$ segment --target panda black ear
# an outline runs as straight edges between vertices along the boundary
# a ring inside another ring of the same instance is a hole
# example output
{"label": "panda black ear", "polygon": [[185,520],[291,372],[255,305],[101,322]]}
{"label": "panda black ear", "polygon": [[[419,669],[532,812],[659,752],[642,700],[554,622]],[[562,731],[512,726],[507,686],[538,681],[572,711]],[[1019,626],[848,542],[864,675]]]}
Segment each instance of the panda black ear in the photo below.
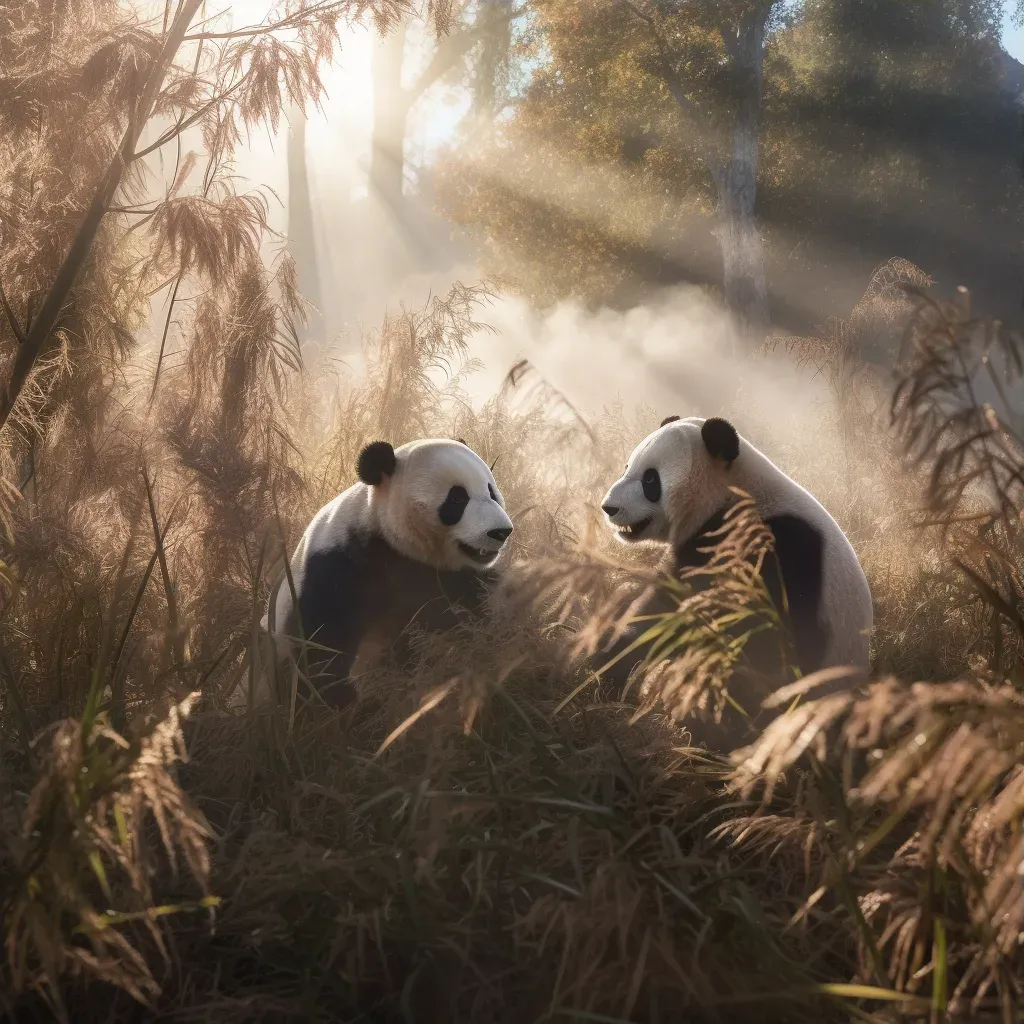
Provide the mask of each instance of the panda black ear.
{"label": "panda black ear", "polygon": [[659,426],[663,427],[669,423],[674,422],[681,418],[677,415],[670,415],[664,419]]}
{"label": "panda black ear", "polygon": [[732,424],[723,418],[713,417],[705,420],[701,428],[701,436],[708,451],[712,456],[725,462],[728,467],[739,456],[739,436]]}
{"label": "panda black ear", "polygon": [[397,466],[397,461],[394,449],[390,443],[383,441],[375,441],[364,447],[360,453],[357,462],[357,475],[362,482],[371,486],[377,486],[381,484],[385,477],[390,476],[394,473]]}

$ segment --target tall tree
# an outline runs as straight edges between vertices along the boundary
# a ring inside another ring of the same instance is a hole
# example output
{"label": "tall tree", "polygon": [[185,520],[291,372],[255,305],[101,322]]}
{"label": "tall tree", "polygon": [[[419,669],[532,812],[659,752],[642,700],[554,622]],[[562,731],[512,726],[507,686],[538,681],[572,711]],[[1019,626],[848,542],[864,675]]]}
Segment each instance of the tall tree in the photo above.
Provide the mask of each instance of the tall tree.
{"label": "tall tree", "polygon": [[[648,0],[620,0],[649,29],[657,51],[649,66],[662,80],[690,127],[701,139],[704,156],[717,193],[724,290],[726,303],[755,341],[764,338],[770,324],[762,242],[756,219],[758,149],[766,33],[776,0],[738,0],[688,4],[682,14],[679,8]],[[688,42],[687,28],[698,27],[702,44],[699,48]],[[716,79],[709,96],[701,80]],[[707,63],[708,41],[713,60]]]}
{"label": "tall tree", "polygon": [[483,34],[471,71],[470,83],[472,94],[471,118],[478,123],[488,124],[499,110],[499,93],[507,77],[512,39],[513,0],[479,0],[481,18],[484,25]]}
{"label": "tall tree", "polygon": [[481,0],[477,3],[463,3],[453,13],[450,25],[439,31],[422,67],[406,84],[404,80],[408,71],[408,22],[404,20],[388,35],[376,42],[373,59],[373,97],[374,107],[369,180],[370,190],[396,211],[402,210],[405,173],[405,145],[409,116],[413,107],[431,87],[461,64],[466,56],[480,44],[489,45],[526,8],[496,0]]}
{"label": "tall tree", "polygon": [[[652,0],[620,0],[599,6],[574,0],[558,0],[537,10],[534,26],[536,70],[509,123],[494,131],[487,168],[474,152],[453,155],[471,166],[475,181],[457,183],[449,173],[449,195],[456,218],[468,221],[494,214],[495,189],[521,209],[510,221],[516,242],[534,249],[551,241],[555,225],[568,216],[589,241],[580,245],[580,261],[595,265],[610,254],[623,264],[661,260],[660,249],[699,248],[685,257],[702,266],[698,278],[723,281],[726,303],[755,337],[767,331],[769,316],[762,247],[756,219],[758,149],[766,35],[777,4],[768,0],[743,0],[666,5]],[[707,266],[707,251],[693,218],[710,204],[716,211],[718,269]],[[545,207],[544,238],[526,242],[523,201]],[[594,280],[594,291],[607,291],[607,283]],[[638,175],[649,194],[637,193]],[[556,279],[538,283],[542,292]],[[678,236],[666,238],[674,222]]]}
{"label": "tall tree", "polygon": [[399,207],[402,199],[404,178],[404,146],[409,112],[416,97],[402,83],[402,77],[407,36],[407,23],[404,19],[387,35],[375,42],[372,63],[373,115],[369,180],[370,193],[379,197],[391,208]]}

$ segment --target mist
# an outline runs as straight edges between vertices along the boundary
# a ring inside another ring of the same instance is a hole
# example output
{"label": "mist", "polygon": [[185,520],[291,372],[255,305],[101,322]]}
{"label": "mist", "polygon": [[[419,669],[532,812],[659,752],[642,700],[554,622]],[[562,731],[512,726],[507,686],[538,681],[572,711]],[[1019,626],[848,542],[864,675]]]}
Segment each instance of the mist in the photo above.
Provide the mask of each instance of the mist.
{"label": "mist", "polygon": [[782,425],[793,417],[796,407],[811,408],[831,400],[826,387],[779,354],[740,355],[743,346],[726,311],[711,297],[697,287],[669,288],[646,304],[623,311],[608,309],[590,311],[571,301],[545,313],[534,312],[524,300],[502,296],[478,317],[494,331],[478,333],[471,353],[486,367],[469,379],[476,399],[495,393],[501,382],[501,370],[526,357],[538,373],[586,416],[595,417],[612,404],[621,403],[627,416],[646,406],[660,415],[731,415],[750,422],[767,418]]}

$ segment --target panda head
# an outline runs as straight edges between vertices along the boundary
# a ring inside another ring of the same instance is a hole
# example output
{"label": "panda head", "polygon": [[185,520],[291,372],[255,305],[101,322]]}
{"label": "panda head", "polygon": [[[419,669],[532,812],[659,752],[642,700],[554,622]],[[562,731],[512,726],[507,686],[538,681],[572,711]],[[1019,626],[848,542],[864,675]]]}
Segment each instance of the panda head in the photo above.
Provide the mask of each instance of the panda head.
{"label": "panda head", "polygon": [[733,465],[740,454],[740,438],[733,426],[724,419],[679,418],[674,416],[668,418],[636,447],[629,458],[624,475],[610,488],[602,501],[602,508],[618,538],[627,543],[642,541],[677,544],[689,539],[705,521],[722,508],[728,501]]}
{"label": "panda head", "polygon": [[413,441],[396,449],[380,440],[367,445],[359,455],[357,469],[360,480],[367,485],[372,518],[384,538],[400,553],[438,569],[478,568],[493,565],[514,528],[504,508],[504,500],[486,463],[463,442],[441,439]]}

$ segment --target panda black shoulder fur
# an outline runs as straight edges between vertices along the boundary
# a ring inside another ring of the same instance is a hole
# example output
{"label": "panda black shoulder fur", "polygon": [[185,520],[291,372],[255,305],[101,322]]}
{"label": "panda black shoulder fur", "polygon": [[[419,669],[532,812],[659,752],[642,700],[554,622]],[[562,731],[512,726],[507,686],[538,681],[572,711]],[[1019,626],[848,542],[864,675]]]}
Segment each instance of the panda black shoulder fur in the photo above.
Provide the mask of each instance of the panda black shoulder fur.
{"label": "panda black shoulder fur", "polygon": [[775,552],[761,574],[777,608],[783,608],[778,578],[781,574],[799,667],[804,675],[826,667],[845,666],[864,671],[869,667],[869,639],[873,621],[872,597],[858,557],[842,529],[815,498],[742,437],[727,420],[669,417],[632,452],[624,474],[608,491],[601,506],[619,539],[626,543],[649,542],[670,546],[675,572],[704,566],[710,556],[700,551],[716,543],[707,536],[720,528],[732,498],[730,488],[739,488],[754,499],[759,515],[775,536]]}
{"label": "panda black shoulder fur", "polygon": [[477,612],[485,599],[488,583],[497,578],[492,568],[513,530],[502,496],[487,464],[462,441],[423,439],[394,448],[383,440],[366,445],[357,461],[358,482],[323,507],[307,526],[289,563],[298,605],[297,609],[284,574],[272,590],[262,628],[272,636],[278,660],[295,657],[295,637],[308,640],[307,657],[311,679],[329,703],[341,707],[355,696],[348,676],[361,644],[393,644],[411,623],[430,631],[454,626],[457,607]]}

